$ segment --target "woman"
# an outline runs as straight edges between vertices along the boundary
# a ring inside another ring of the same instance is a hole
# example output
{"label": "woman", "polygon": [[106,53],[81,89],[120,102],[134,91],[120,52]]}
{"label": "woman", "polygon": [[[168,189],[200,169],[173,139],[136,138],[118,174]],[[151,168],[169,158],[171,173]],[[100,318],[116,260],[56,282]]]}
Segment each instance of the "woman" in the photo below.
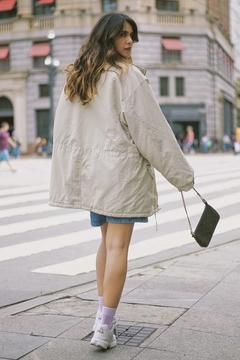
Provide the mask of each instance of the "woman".
{"label": "woman", "polygon": [[149,217],[159,210],[155,177],[153,167],[162,173],[177,189],[187,191],[193,187],[193,171],[187,162],[175,138],[154,97],[147,79],[142,70],[132,64],[131,55],[133,44],[138,41],[138,31],[135,22],[125,14],[109,13],[101,18],[95,26],[79,53],[74,63],[67,67],[67,81],[56,111],[50,192],[50,205],[55,206],[85,209],[91,212],[91,226],[101,226],[102,240],[97,254],[96,263],[97,282],[99,301],[99,308],[94,326],[94,335],[90,344],[107,349],[117,345],[114,333],[116,312],[125,282],[127,267],[127,255],[133,229],[135,222],[147,222]]}

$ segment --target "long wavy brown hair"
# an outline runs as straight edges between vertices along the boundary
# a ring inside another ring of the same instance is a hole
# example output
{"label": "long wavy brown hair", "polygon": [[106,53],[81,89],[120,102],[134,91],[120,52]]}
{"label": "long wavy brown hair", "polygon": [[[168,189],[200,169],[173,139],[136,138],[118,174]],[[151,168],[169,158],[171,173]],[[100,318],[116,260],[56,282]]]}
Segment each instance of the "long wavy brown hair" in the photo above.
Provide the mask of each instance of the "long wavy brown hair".
{"label": "long wavy brown hair", "polygon": [[125,22],[129,23],[132,27],[133,31],[133,41],[138,43],[138,31],[136,23],[127,15],[119,13],[108,13],[101,18],[95,25],[86,41],[82,47],[75,61],[67,66],[65,70],[67,74],[66,84],[64,90],[68,100],[73,101],[74,97],[78,96],[83,105],[87,104],[97,92],[97,83],[101,74],[104,70],[105,65],[108,64],[122,70],[120,63],[128,64],[133,60],[124,58],[115,50],[113,41],[115,37],[119,35],[123,28]]}

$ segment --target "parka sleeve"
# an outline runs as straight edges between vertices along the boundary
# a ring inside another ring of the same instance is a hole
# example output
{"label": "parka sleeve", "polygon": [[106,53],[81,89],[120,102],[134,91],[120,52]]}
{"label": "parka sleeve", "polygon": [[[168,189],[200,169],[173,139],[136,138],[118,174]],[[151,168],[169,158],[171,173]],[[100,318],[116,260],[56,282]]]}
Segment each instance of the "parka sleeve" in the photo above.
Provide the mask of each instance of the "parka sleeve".
{"label": "parka sleeve", "polygon": [[147,159],[152,166],[157,170],[174,186],[180,191],[189,191],[194,186],[194,173],[185,156],[179,146],[172,130],[161,110],[157,102],[147,79],[138,86],[138,87],[125,103],[123,116],[131,136],[134,142],[142,156]]}

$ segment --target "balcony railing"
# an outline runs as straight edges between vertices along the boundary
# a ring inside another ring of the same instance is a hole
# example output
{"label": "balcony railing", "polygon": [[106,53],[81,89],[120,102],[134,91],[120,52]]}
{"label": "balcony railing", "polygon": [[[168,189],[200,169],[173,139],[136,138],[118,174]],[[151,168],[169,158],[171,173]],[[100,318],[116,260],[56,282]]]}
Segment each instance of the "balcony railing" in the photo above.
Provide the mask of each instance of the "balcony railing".
{"label": "balcony railing", "polygon": [[[87,13],[82,16],[82,14],[49,16],[36,16],[29,18],[15,18],[7,20],[0,20],[0,33],[5,33],[27,31],[62,28],[77,27],[92,27],[101,15],[102,14],[95,14]],[[209,22],[205,15],[195,15],[172,12],[162,12],[158,11],[153,13],[141,12],[136,13],[134,17],[138,24],[155,25],[160,25],[166,27],[170,26],[175,27],[183,26],[190,27],[188,26],[201,27],[209,27]]]}
{"label": "balcony railing", "polygon": [[52,17],[40,18],[36,17],[34,18],[29,20],[29,28],[30,30],[43,29],[53,29],[54,27],[54,18]]}
{"label": "balcony railing", "polygon": [[13,21],[0,21],[0,33],[5,32],[9,32],[13,31],[14,25]]}
{"label": "balcony railing", "polygon": [[185,16],[180,14],[169,14],[157,13],[157,17],[156,19],[158,24],[163,24],[170,25],[168,24],[177,25],[184,25],[185,21]]}

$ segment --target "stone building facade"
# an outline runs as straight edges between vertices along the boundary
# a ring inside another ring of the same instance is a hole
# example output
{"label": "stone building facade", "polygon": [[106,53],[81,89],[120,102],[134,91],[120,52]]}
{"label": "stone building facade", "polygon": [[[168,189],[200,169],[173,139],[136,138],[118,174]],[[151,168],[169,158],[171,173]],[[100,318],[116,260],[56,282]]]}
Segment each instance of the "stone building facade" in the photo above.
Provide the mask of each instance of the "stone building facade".
{"label": "stone building facade", "polygon": [[[23,152],[30,152],[37,136],[48,138],[51,130],[52,116],[65,80],[63,72],[64,67],[75,58],[89,31],[103,13],[109,11],[125,12],[137,22],[139,29],[139,43],[135,44],[133,52],[133,62],[147,69],[147,75],[160,105],[175,133],[184,133],[187,125],[193,126],[198,141],[204,133],[220,141],[224,134],[231,135],[235,127],[234,110],[233,48],[230,40],[229,21],[229,0],[120,0],[71,0],[0,0],[0,121],[8,121],[24,141]],[[53,62],[58,59],[60,65],[55,67]],[[46,58],[51,62],[45,66]],[[51,38],[54,30],[55,37]]]}

